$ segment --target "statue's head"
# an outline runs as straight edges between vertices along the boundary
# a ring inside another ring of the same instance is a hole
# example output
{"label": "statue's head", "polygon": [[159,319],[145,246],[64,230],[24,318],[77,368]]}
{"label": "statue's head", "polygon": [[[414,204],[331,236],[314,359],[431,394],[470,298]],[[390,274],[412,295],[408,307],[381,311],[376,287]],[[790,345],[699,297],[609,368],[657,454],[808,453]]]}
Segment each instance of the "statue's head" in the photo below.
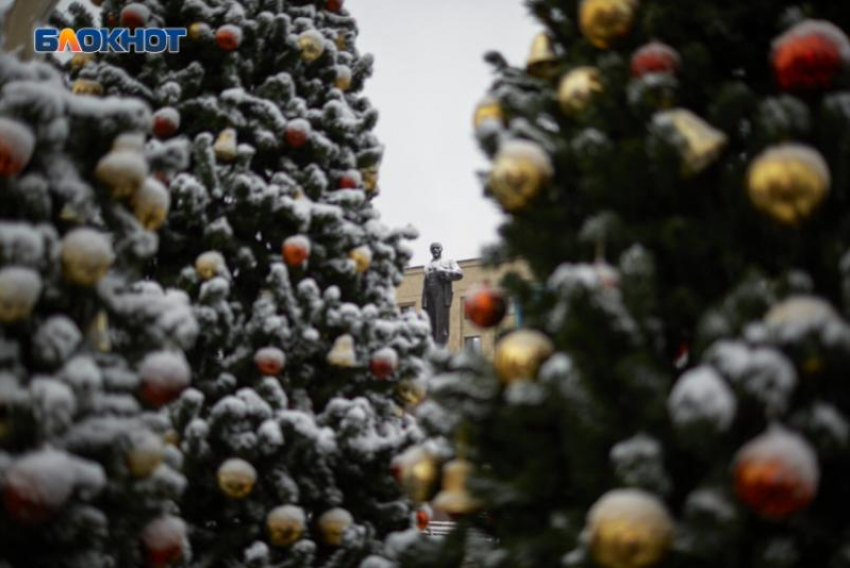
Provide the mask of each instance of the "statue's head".
{"label": "statue's head", "polygon": [[437,259],[441,258],[441,255],[443,250],[443,246],[438,242],[434,242],[430,245],[430,249],[433,259]]}

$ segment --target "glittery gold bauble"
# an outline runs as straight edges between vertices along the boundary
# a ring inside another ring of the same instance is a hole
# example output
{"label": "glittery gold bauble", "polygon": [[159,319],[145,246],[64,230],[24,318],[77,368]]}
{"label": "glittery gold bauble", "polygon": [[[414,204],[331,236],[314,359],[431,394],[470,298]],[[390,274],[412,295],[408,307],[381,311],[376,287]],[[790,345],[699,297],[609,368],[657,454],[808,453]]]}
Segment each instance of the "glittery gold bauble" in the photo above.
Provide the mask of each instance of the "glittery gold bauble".
{"label": "glittery gold bauble", "polygon": [[681,157],[681,173],[685,176],[695,175],[709,166],[719,157],[726,145],[728,139],[725,133],[715,128],[690,110],[679,108],[663,111],[656,114],[653,119],[654,128],[671,144],[677,149]]}
{"label": "glittery gold bauble", "polygon": [[308,30],[298,35],[298,44],[301,51],[301,56],[303,60],[309,63],[314,61],[321,57],[324,52],[324,38],[321,33],[316,30]]}
{"label": "glittery gold bauble", "polygon": [[86,228],[78,228],[65,235],[62,242],[61,258],[63,277],[70,283],[88,287],[95,286],[108,271],[114,260],[114,255],[112,246],[106,236],[94,230]]}
{"label": "glittery gold bauble", "polygon": [[362,245],[364,246],[356,247],[349,252],[349,258],[354,261],[356,272],[361,273],[368,271],[371,265],[373,255],[371,250],[368,246]]}
{"label": "glittery gold bauble", "polygon": [[519,211],[535,198],[543,186],[549,182],[554,174],[554,169],[547,153],[538,145],[532,142],[524,140],[511,140],[504,143],[495,158],[493,166],[489,179],[489,186],[492,193],[506,211]]}
{"label": "glittery gold bauble", "polygon": [[360,170],[363,180],[363,186],[366,191],[372,193],[376,192],[378,188],[379,175],[379,171],[378,167],[371,167]]}
{"label": "glittery gold bauble", "polygon": [[276,547],[287,547],[299,540],[304,533],[306,522],[306,516],[303,510],[299,507],[292,505],[285,505],[276,508],[267,515],[266,522],[266,529],[268,533],[271,544]]}
{"label": "glittery gold bauble", "polygon": [[209,280],[218,275],[225,267],[225,261],[223,256],[216,251],[209,251],[199,255],[195,263],[195,269],[199,277],[204,281]]}
{"label": "glittery gold bauble", "polygon": [[421,447],[416,446],[409,449],[394,459],[391,466],[393,474],[409,498],[415,502],[420,503],[430,500],[434,493],[439,476],[439,461],[432,453]]}
{"label": "glittery gold bauble", "polygon": [[352,81],[352,71],[350,67],[343,65],[336,66],[336,72],[335,87],[342,91],[347,91],[351,87]]}
{"label": "glittery gold bauble", "polygon": [[195,22],[190,25],[188,29],[188,38],[192,41],[197,41],[206,37],[212,37],[212,29],[207,23],[201,22]]}
{"label": "glittery gold bauble", "polygon": [[356,366],[356,355],[354,339],[350,334],[344,334],[336,338],[331,350],[327,353],[327,359],[328,363],[336,367],[349,368]]}
{"label": "glittery gold bauble", "polygon": [[132,196],[145,180],[149,172],[149,167],[144,155],[141,151],[127,150],[113,150],[104,156],[96,166],[95,173],[97,180],[108,186],[112,197],[116,199],[123,199]]}
{"label": "glittery gold bauble", "polygon": [[619,489],[608,492],[594,504],[588,514],[586,530],[589,538],[593,558],[598,565],[605,568],[648,568],[657,564],[662,560],[671,545],[674,529],[674,523],[662,502],[650,493],[636,489]]}
{"label": "glittery gold bauble", "polygon": [[472,470],[472,465],[468,460],[456,459],[447,463],[443,469],[443,489],[436,497],[433,503],[435,508],[453,516],[466,515],[474,512],[481,508],[481,503],[470,494],[467,488],[467,481]]}
{"label": "glittery gold bauble", "polygon": [[238,154],[237,133],[235,129],[231,128],[227,128],[220,133],[214,145],[214,151],[217,159],[223,162],[230,162],[236,159]]}
{"label": "glittery gold bauble", "polygon": [[526,62],[526,68],[528,73],[533,76],[544,79],[548,79],[554,77],[557,72],[559,65],[559,61],[553,49],[551,38],[545,32],[541,32],[533,39],[530,52]]}
{"label": "glittery gold bauble", "polygon": [[427,397],[427,389],[424,381],[415,379],[404,379],[398,382],[397,391],[397,395],[400,402],[404,405],[406,409],[411,410],[420,404]]}
{"label": "glittery gold bauble", "polygon": [[504,113],[499,101],[492,97],[486,97],[477,105],[474,116],[474,127],[478,128],[487,121],[492,121],[500,124],[504,122]]}
{"label": "glittery gold bauble", "polygon": [[519,380],[534,380],[542,364],[554,353],[554,346],[551,340],[544,334],[534,330],[523,329],[512,332],[503,338],[496,344],[494,359],[494,365],[497,373],[502,382],[509,383]]}
{"label": "glittery gold bauble", "polygon": [[72,93],[76,95],[87,95],[98,96],[103,94],[104,90],[102,85],[96,81],[84,79],[77,79],[72,85]]}
{"label": "glittery gold bauble", "polygon": [[163,462],[164,456],[164,445],[161,438],[149,431],[144,431],[132,434],[130,447],[126,455],[126,461],[128,468],[132,475],[138,478],[144,478],[150,476],[159,466]]}
{"label": "glittery gold bauble", "polygon": [[324,542],[331,545],[336,546],[341,545],[345,531],[352,526],[354,521],[352,515],[346,510],[342,508],[336,508],[325,512],[319,517],[318,524]]}
{"label": "glittery gold bauble", "polygon": [[38,273],[28,268],[18,267],[5,267],[0,270],[0,323],[9,324],[25,320],[30,316],[41,293],[42,287],[42,280]]}
{"label": "glittery gold bauble", "polygon": [[770,147],[759,155],[753,162],[748,171],[747,186],[749,197],[757,209],[782,224],[796,226],[807,220],[830,192],[831,178],[829,168],[820,153],[812,147],[790,143]]}
{"label": "glittery gold bauble", "polygon": [[94,60],[94,55],[87,53],[77,53],[70,59],[69,63],[70,69],[80,69],[90,62]]}
{"label": "glittery gold bauble", "polygon": [[563,76],[560,82],[558,92],[559,103],[562,110],[567,116],[577,116],[586,110],[596,95],[602,92],[603,88],[598,70],[594,67],[585,66],[574,68]]}
{"label": "glittery gold bauble", "polygon": [[256,482],[257,476],[256,470],[249,462],[235,457],[224,462],[219,468],[217,474],[217,481],[220,489],[229,499],[239,500],[243,499],[249,495],[252,491]]}
{"label": "glittery gold bauble", "polygon": [[158,180],[148,177],[132,198],[132,204],[135,217],[144,228],[149,231],[156,231],[165,223],[170,207],[170,195],[167,189]]}
{"label": "glittery gold bauble", "polygon": [[579,23],[582,34],[595,46],[602,49],[608,49],[616,40],[629,33],[633,25],[638,5],[638,0],[582,0],[579,10]]}

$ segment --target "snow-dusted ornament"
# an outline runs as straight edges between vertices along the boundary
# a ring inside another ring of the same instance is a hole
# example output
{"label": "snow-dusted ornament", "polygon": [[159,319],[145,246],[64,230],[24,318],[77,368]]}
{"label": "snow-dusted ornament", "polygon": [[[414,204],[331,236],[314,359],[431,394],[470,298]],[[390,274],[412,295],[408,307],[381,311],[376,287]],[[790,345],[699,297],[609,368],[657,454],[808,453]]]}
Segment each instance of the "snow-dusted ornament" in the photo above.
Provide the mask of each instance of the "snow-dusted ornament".
{"label": "snow-dusted ornament", "polygon": [[219,488],[229,499],[240,500],[246,498],[252,491],[255,485],[257,478],[257,472],[253,465],[243,459],[237,458],[231,458],[224,462],[219,468],[217,474],[217,480]]}
{"label": "snow-dusted ornament", "polygon": [[78,228],[66,234],[62,241],[61,254],[62,273],[65,280],[72,284],[88,287],[95,286],[109,270],[115,258],[112,246],[108,238],[103,234],[88,228]]}
{"label": "snow-dusted ornament", "polygon": [[217,45],[224,51],[233,51],[239,48],[243,39],[243,33],[242,29],[235,25],[227,24],[220,27],[216,32],[215,36]]}
{"label": "snow-dusted ornament", "polygon": [[135,217],[144,228],[149,231],[156,231],[162,226],[167,218],[170,207],[170,194],[163,184],[149,176],[134,194],[131,201]]}
{"label": "snow-dusted ornament", "polygon": [[351,514],[345,508],[334,508],[323,513],[318,520],[318,524],[321,535],[324,542],[330,545],[339,546],[342,542],[345,532],[353,525],[354,520]]}
{"label": "snow-dusted ornament", "polygon": [[344,92],[349,90],[351,86],[353,77],[351,68],[346,65],[338,65],[336,68],[336,76],[334,86],[338,89]]}
{"label": "snow-dusted ornament", "polygon": [[506,384],[522,380],[534,380],[540,367],[555,351],[554,344],[546,335],[536,330],[522,329],[512,332],[499,340],[496,346],[493,362],[497,374],[502,382]]}
{"label": "snow-dusted ornament", "polygon": [[109,187],[111,196],[116,199],[122,199],[132,196],[145,180],[149,173],[149,165],[142,151],[137,151],[133,149],[113,149],[100,160],[95,170],[96,179]]}
{"label": "snow-dusted ornament", "polygon": [[814,91],[828,89],[833,86],[836,79],[847,67],[850,62],[850,41],[841,29],[829,21],[808,19],[796,24],[775,40],[772,46],[771,62],[778,83],[782,89],[790,91]]}
{"label": "snow-dusted ornament", "polygon": [[286,143],[291,147],[297,149],[302,147],[308,142],[312,129],[310,122],[305,119],[295,119],[287,123],[285,134]]}
{"label": "snow-dusted ornament", "polygon": [[429,501],[434,495],[440,473],[440,462],[435,455],[422,446],[414,446],[394,458],[391,464],[391,472],[408,497],[416,503],[423,503]]}
{"label": "snow-dusted ornament", "polygon": [[143,4],[136,2],[125,5],[120,14],[120,20],[121,26],[133,30],[147,25],[151,15],[150,9]]}
{"label": "snow-dusted ornament", "polygon": [[686,429],[704,426],[715,432],[727,431],[731,426],[736,415],[737,402],[733,391],[720,375],[710,367],[705,366],[690,370],[679,379],[669,396],[667,405],[669,414],[673,423],[677,428]]}
{"label": "snow-dusted ornament", "polygon": [[85,96],[98,96],[103,95],[104,91],[103,86],[97,81],[86,79],[78,79],[71,85],[71,90],[74,95]]}
{"label": "snow-dusted ornament", "polygon": [[349,258],[354,262],[356,273],[365,273],[371,266],[373,255],[371,250],[368,246],[364,245],[352,249],[349,253]]}
{"label": "snow-dusted ornament", "polygon": [[363,183],[362,174],[357,170],[352,170],[347,171],[340,176],[338,188],[341,189],[355,189],[361,187]]}
{"label": "snow-dusted ornament", "polygon": [[310,63],[320,58],[324,52],[324,37],[319,31],[312,29],[303,32],[299,35],[297,40],[301,53],[302,59],[308,63]]}
{"label": "snow-dusted ornament", "polygon": [[505,210],[511,212],[521,210],[535,198],[554,175],[554,169],[550,157],[543,148],[534,142],[523,140],[510,140],[504,142],[495,158],[489,178],[489,188],[493,195]]}
{"label": "snow-dusted ornament", "polygon": [[747,174],[747,191],[753,205],[761,212],[776,221],[785,225],[796,226],[807,220],[827,197],[831,188],[831,173],[823,156],[814,148],[803,144],[791,143],[784,143],[767,148],[752,161]]}
{"label": "snow-dusted ornament", "polygon": [[0,323],[9,324],[25,320],[30,316],[41,293],[42,287],[42,280],[38,273],[28,268],[11,266],[0,269]]}
{"label": "snow-dusted ornament", "polygon": [[486,122],[491,122],[500,125],[504,123],[505,117],[503,109],[499,101],[495,98],[491,96],[487,96],[478,103],[475,110],[473,120],[473,124],[476,129],[481,127]]}
{"label": "snow-dusted ornament", "polygon": [[662,501],[652,494],[638,489],[616,489],[605,494],[594,504],[588,513],[585,531],[595,563],[605,568],[648,568],[657,564],[663,559],[671,545],[674,531],[674,522]]}
{"label": "snow-dusted ornament", "polygon": [[163,462],[165,450],[163,440],[152,432],[145,430],[131,433],[129,450],[126,455],[126,462],[129,470],[132,475],[138,478],[144,478],[150,476],[159,466]]}
{"label": "snow-dusted ornament", "polygon": [[632,78],[639,78],[649,74],[665,74],[674,75],[678,72],[681,62],[681,57],[675,49],[664,43],[657,41],[653,41],[644,45],[634,52],[630,64],[630,70]]}
{"label": "snow-dusted ornament", "polygon": [[300,507],[293,505],[284,505],[274,509],[266,516],[266,528],[271,544],[276,547],[288,547],[300,539],[304,533],[306,525],[306,516],[304,511]]}
{"label": "snow-dusted ornament", "polygon": [[35,137],[29,126],[16,120],[0,117],[0,175],[7,177],[18,173],[28,165],[32,157],[35,145]]}
{"label": "snow-dusted ornament", "polygon": [[195,263],[195,269],[200,279],[204,281],[209,280],[221,274],[226,268],[225,259],[218,251],[208,251],[198,256]]}
{"label": "snow-dusted ornament", "polygon": [[727,144],[728,138],[725,133],[711,125],[695,113],[685,108],[677,108],[656,113],[652,120],[651,131],[659,138],[677,150],[680,157],[680,168],[683,176],[693,176],[704,170],[717,160],[720,156]]}
{"label": "snow-dusted ornament", "polygon": [[176,399],[184,389],[188,387],[191,376],[191,371],[184,355],[180,352],[162,351],[148,354],[140,364],[139,373],[141,384],[141,397],[154,407],[160,407]]}
{"label": "snow-dusted ornament", "polygon": [[219,135],[214,145],[214,151],[217,159],[223,162],[231,162],[236,159],[238,154],[237,133],[234,128],[225,128]]}
{"label": "snow-dusted ornament", "polygon": [[618,40],[630,32],[634,23],[639,4],[639,0],[582,0],[579,9],[578,19],[581,32],[590,43],[599,49],[609,49]]}
{"label": "snow-dusted ornament", "polygon": [[328,363],[334,366],[344,368],[349,368],[353,367],[357,364],[354,339],[350,334],[344,334],[336,338],[331,350],[327,356]]}
{"label": "snow-dusted ornament", "polygon": [[398,355],[393,348],[387,347],[374,352],[370,360],[370,370],[375,378],[379,380],[388,380],[398,368],[399,360]]}
{"label": "snow-dusted ornament", "polygon": [[311,241],[306,235],[294,235],[286,239],[282,246],[282,256],[287,265],[291,267],[302,267],[309,258],[311,251]]}
{"label": "snow-dusted ornament", "polygon": [[154,113],[152,119],[152,129],[155,136],[162,139],[169,138],[175,135],[179,129],[181,124],[181,116],[178,110],[172,107],[164,107]]}
{"label": "snow-dusted ornament", "polygon": [[563,76],[558,86],[558,101],[562,111],[566,116],[573,117],[581,115],[604,90],[598,69],[591,66],[581,66],[573,69]]}
{"label": "snow-dusted ornament", "polygon": [[285,354],[281,349],[274,347],[265,347],[260,349],[255,353],[254,360],[255,365],[260,373],[267,376],[279,376],[283,369],[285,364]]}
{"label": "snow-dusted ornament", "polygon": [[181,518],[168,515],[156,519],[148,524],[142,532],[141,539],[144,549],[147,566],[151,568],[163,568],[171,565],[183,558],[188,544],[186,523]]}
{"label": "snow-dusted ornament", "polygon": [[761,516],[774,520],[781,520],[807,507],[816,495],[820,478],[820,471],[815,450],[803,437],[778,425],[773,425],[763,434],[749,442],[738,451],[733,466],[735,491],[739,499]]}

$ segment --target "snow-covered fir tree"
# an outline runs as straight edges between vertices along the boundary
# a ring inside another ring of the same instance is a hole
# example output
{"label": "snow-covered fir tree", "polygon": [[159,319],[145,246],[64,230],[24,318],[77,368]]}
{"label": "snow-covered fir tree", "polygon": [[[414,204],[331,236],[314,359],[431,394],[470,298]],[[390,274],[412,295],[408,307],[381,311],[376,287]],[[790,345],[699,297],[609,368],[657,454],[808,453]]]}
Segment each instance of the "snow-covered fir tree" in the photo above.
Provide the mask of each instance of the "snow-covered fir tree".
{"label": "snow-covered fir tree", "polygon": [[[187,484],[165,405],[189,385],[192,372],[183,352],[192,346],[199,332],[187,294],[139,280],[144,266],[156,255],[159,243],[156,231],[168,209],[169,196],[165,187],[150,175],[143,147],[152,115],[141,101],[79,97],[67,91],[61,74],[46,64],[26,63],[0,53],[0,492],[0,566],[7,568],[109,568],[146,566],[183,566],[191,557],[186,528],[177,503]],[[116,183],[115,172],[121,171],[122,183]]]}
{"label": "snow-covered fir tree", "polygon": [[[102,1],[102,25],[187,27],[190,32],[179,53],[78,56],[67,63],[72,89],[91,93],[140,97],[154,108],[152,131],[158,139],[147,146],[152,170],[169,189],[172,207],[162,231],[162,247],[146,273],[156,281],[181,288],[189,295],[200,326],[199,340],[188,356],[194,383],[172,408],[189,483],[182,506],[199,566],[355,566],[365,556],[380,550],[384,535],[411,524],[411,508],[391,476],[390,459],[419,436],[403,406],[419,396],[424,366],[421,358],[429,344],[427,323],[415,314],[401,315],[393,296],[411,252],[404,243],[414,231],[386,229],[373,205],[383,148],[372,133],[378,114],[361,92],[373,61],[356,50],[357,26],[340,1],[296,2],[277,0],[178,0]],[[81,6],[73,6],[53,24],[80,26],[92,21]]]}
{"label": "snow-covered fir tree", "polygon": [[455,443],[456,457],[447,463],[427,445],[411,449],[398,464],[412,494],[431,499],[461,519],[460,529],[443,541],[423,539],[410,532],[392,537],[387,560],[373,559],[368,566],[459,566],[465,560],[487,567],[650,568],[850,566],[846,514],[850,402],[846,373],[850,362],[848,193],[850,9],[829,1],[530,0],[527,4],[543,26],[525,68],[510,67],[498,53],[487,56],[498,72],[492,90],[476,111],[476,134],[492,163],[485,190],[507,213],[499,244],[490,250],[491,261],[524,258],[534,270],[532,282],[509,277],[502,292],[489,289],[471,303],[491,315],[509,293],[523,312],[523,327],[499,340],[492,362],[468,355],[447,360],[418,416],[428,432]]}

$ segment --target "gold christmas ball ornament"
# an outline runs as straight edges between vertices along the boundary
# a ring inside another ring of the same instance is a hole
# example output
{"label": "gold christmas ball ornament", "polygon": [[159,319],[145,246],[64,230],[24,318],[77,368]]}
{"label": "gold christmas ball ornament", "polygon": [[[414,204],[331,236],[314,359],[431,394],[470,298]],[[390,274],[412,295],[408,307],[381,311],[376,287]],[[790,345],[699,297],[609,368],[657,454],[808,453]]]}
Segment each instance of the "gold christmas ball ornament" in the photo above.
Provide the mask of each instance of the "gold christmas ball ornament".
{"label": "gold christmas ball ornament", "polygon": [[320,58],[323,54],[325,49],[324,44],[324,37],[318,30],[308,30],[301,33],[298,37],[298,44],[301,51],[301,56],[304,61],[310,63]]}
{"label": "gold christmas ball ornament", "polygon": [[655,496],[642,490],[634,489],[617,489],[607,493],[596,502],[588,513],[586,529],[590,544],[592,555],[597,564],[605,568],[648,568],[657,564],[663,559],[671,545],[674,531],[674,522],[663,503]]}
{"label": "gold christmas ball ornament", "polygon": [[588,41],[596,47],[602,49],[608,49],[619,39],[629,33],[633,26],[639,4],[638,0],[582,0],[579,9],[579,25],[582,33]]}
{"label": "gold christmas ball ornament", "polygon": [[105,92],[102,85],[96,81],[84,79],[77,79],[72,85],[71,89],[73,94],[78,95],[100,96]]}
{"label": "gold christmas ball ornament", "polygon": [[397,395],[398,399],[409,412],[411,410],[423,402],[427,396],[427,385],[425,381],[421,379],[412,379],[409,378],[399,381],[397,388]]}
{"label": "gold christmas ball ornament", "polygon": [[350,368],[356,366],[357,363],[354,339],[350,334],[344,334],[336,338],[331,350],[327,355],[327,362],[333,366],[343,368]]}
{"label": "gold christmas ball ornament", "polygon": [[595,97],[604,90],[598,70],[594,67],[583,66],[573,69],[563,76],[560,82],[558,92],[558,98],[561,109],[567,116],[576,117],[587,109]]}
{"label": "gold christmas ball ornament", "polygon": [[105,276],[114,261],[114,254],[112,246],[108,238],[104,235],[92,229],[86,228],[78,228],[66,234],[62,241],[61,254],[62,273],[65,280],[72,284],[88,287],[93,287]]}
{"label": "gold christmas ball ornament", "polygon": [[480,128],[486,122],[490,122],[498,124],[503,124],[505,119],[504,113],[500,103],[497,99],[487,96],[477,106],[474,115],[474,128]]}
{"label": "gold christmas ball ornament", "polygon": [[363,188],[370,193],[376,193],[378,189],[378,185],[380,174],[378,167],[371,167],[360,170],[363,180]]}
{"label": "gold christmas ball ornament", "polygon": [[489,181],[490,191],[505,210],[510,212],[522,209],[538,195],[541,190],[554,176],[554,169],[550,157],[538,144],[524,140],[511,140],[504,143],[495,158]]}
{"label": "gold christmas ball ornament", "polygon": [[346,509],[340,508],[334,508],[324,513],[319,517],[318,524],[321,535],[324,542],[331,545],[336,546],[341,545],[346,530],[354,524],[354,520],[352,516]]}
{"label": "gold christmas ball ornament", "polygon": [[521,380],[531,380],[535,379],[539,369],[555,351],[554,345],[550,339],[542,333],[534,330],[522,329],[512,332],[501,339],[496,346],[494,358],[495,369],[501,381],[506,384]]}
{"label": "gold christmas ball ornament", "polygon": [[756,209],[783,225],[797,226],[807,220],[825,199],[830,191],[831,177],[829,167],[820,153],[812,147],[794,143],[787,143],[770,147],[756,157],[750,166],[747,176],[747,188],[749,197]]}
{"label": "gold christmas ball ornament", "polygon": [[559,67],[559,61],[557,56],[554,51],[551,38],[547,33],[541,32],[533,39],[529,55],[526,62],[526,69],[529,75],[542,79],[550,79],[556,75]]}
{"label": "gold christmas ball ornament", "polygon": [[238,154],[237,133],[234,128],[227,128],[220,133],[214,145],[214,151],[217,159],[223,162],[231,162],[236,159]]}
{"label": "gold christmas ball ornament", "polygon": [[200,279],[204,281],[210,280],[220,274],[226,269],[226,265],[224,257],[218,251],[209,251],[199,255],[195,263],[195,269]]}
{"label": "gold christmas ball ornament", "polygon": [[211,26],[204,22],[193,22],[188,29],[188,38],[192,41],[198,41],[205,38],[212,38],[214,35]]}
{"label": "gold christmas ball ornament", "polygon": [[266,516],[266,528],[271,544],[276,547],[287,547],[298,541],[304,535],[306,524],[306,516],[303,510],[299,507],[292,505],[284,505],[274,509]]}
{"label": "gold christmas ball ornament", "polygon": [[95,170],[95,175],[98,180],[109,187],[111,196],[116,199],[122,199],[132,196],[145,180],[149,172],[148,162],[142,152],[129,149],[112,150],[100,160]]}
{"label": "gold christmas ball ornament", "polygon": [[467,488],[467,481],[472,471],[472,463],[462,459],[454,459],[443,466],[443,483],[442,490],[436,497],[433,503],[434,507],[452,516],[459,516],[469,514],[481,509],[481,503],[470,494]]}
{"label": "gold christmas ball ornament", "polygon": [[356,273],[363,273],[369,270],[372,262],[373,256],[371,249],[368,246],[364,245],[352,249],[349,253],[349,258],[354,262]]}
{"label": "gold christmas ball ornament", "polygon": [[150,476],[159,466],[163,462],[165,450],[163,439],[149,431],[142,431],[131,434],[130,446],[126,456],[126,462],[128,469],[133,476],[139,478],[145,478]]}
{"label": "gold christmas ball ornament", "polygon": [[144,228],[149,231],[156,231],[165,223],[170,207],[170,194],[163,184],[149,176],[135,193],[131,201],[135,217]]}
{"label": "gold christmas ball ornament", "polygon": [[440,473],[440,466],[439,461],[431,452],[420,446],[416,446],[409,449],[394,459],[391,465],[391,470],[394,476],[409,498],[418,504],[432,499]]}
{"label": "gold christmas ball ornament", "polygon": [[77,53],[69,60],[68,64],[71,69],[80,69],[86,66],[89,62],[94,61],[94,55],[89,53]]}
{"label": "gold christmas ball ornament", "polygon": [[336,77],[334,85],[338,89],[342,91],[347,91],[351,86],[353,77],[351,68],[345,65],[338,65],[336,68]]}
{"label": "gold christmas ball ornament", "polygon": [[217,480],[220,490],[229,498],[235,500],[240,500],[246,498],[252,491],[255,485],[257,478],[257,473],[255,468],[248,462],[239,458],[232,458],[224,462],[219,468],[217,474]]}
{"label": "gold christmas ball ornament", "polygon": [[42,279],[38,273],[28,268],[11,266],[0,269],[0,323],[9,324],[25,320],[29,318],[37,302],[42,290]]}
{"label": "gold christmas ball ornament", "polygon": [[679,108],[658,112],[653,118],[653,128],[657,134],[677,149],[681,158],[681,173],[685,176],[692,176],[704,170],[720,156],[727,143],[728,139],[725,133],[715,128],[690,110]]}

